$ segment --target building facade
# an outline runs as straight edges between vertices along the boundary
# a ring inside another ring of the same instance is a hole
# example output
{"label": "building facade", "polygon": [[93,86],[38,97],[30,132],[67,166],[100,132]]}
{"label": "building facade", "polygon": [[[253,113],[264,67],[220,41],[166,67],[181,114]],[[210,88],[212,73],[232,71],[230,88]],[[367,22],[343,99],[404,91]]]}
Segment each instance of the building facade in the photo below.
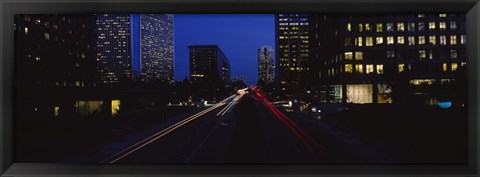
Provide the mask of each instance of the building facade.
{"label": "building facade", "polygon": [[377,15],[332,15],[316,14],[311,18],[316,33],[314,54],[317,58],[313,64],[315,66],[314,71],[319,90],[318,94],[322,102],[331,103],[396,103],[419,102],[432,105],[439,101],[457,99],[458,102],[464,102],[462,95],[465,87],[466,51],[466,23],[465,14],[452,14],[438,13],[436,14],[399,14]]}
{"label": "building facade", "polygon": [[258,49],[258,79],[263,81],[266,84],[273,84],[275,80],[275,71],[274,56],[274,52],[272,47],[270,46],[263,46]]}
{"label": "building facade", "polygon": [[131,44],[131,27],[130,14],[98,14],[96,23],[97,27],[97,63],[102,83],[106,85],[114,85],[119,83],[121,79],[130,78],[132,73]]}
{"label": "building facade", "polygon": [[189,46],[190,56],[190,80],[194,83],[213,84],[221,82],[228,84],[230,83],[230,64],[228,59],[220,48],[216,45],[193,45]]}
{"label": "building facade", "polygon": [[140,66],[142,81],[147,82],[155,82],[160,81],[166,83],[173,84],[174,80],[174,26],[173,15],[169,14],[140,14],[140,55]]}

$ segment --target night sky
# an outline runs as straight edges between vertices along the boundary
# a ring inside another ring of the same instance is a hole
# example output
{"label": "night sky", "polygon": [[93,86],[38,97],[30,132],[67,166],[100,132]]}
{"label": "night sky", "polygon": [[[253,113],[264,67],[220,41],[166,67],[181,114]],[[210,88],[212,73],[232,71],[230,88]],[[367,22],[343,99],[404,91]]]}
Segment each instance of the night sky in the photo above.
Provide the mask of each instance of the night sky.
{"label": "night sky", "polygon": [[[182,80],[189,75],[189,56],[188,45],[195,45],[214,44],[218,45],[230,61],[231,69],[231,76],[238,76],[236,77],[247,76],[247,85],[252,85],[256,84],[257,78],[257,65],[258,60],[257,51],[260,46],[267,45],[274,47],[275,42],[274,23],[274,14],[175,14],[174,19],[175,51],[174,55],[175,67],[175,80]],[[133,67],[138,69],[138,57],[133,56],[134,62]],[[136,19],[131,22],[135,23]]]}

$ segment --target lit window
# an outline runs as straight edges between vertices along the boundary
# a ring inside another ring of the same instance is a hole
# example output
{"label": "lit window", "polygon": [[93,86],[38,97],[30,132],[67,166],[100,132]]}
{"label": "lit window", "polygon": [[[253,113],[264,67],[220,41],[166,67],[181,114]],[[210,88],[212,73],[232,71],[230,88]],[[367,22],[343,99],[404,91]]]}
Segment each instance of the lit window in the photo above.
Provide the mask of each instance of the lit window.
{"label": "lit window", "polygon": [[397,44],[404,44],[404,40],[405,42],[404,37],[405,36],[398,36],[397,39]]}
{"label": "lit window", "polygon": [[398,71],[399,73],[404,72],[405,68],[405,64],[398,64]]}
{"label": "lit window", "polygon": [[418,25],[418,30],[420,31],[424,31],[425,29],[425,23],[423,22],[419,22]]}
{"label": "lit window", "polygon": [[429,36],[429,44],[434,45],[436,45],[436,36],[432,35],[433,36]]}
{"label": "lit window", "polygon": [[408,45],[415,45],[415,37],[413,36],[409,36],[408,39]]}
{"label": "lit window", "polygon": [[448,70],[448,68],[447,63],[443,63],[442,68],[443,72],[447,72]]}
{"label": "lit window", "polygon": [[387,39],[387,45],[389,45],[394,44],[394,37],[392,36],[388,36]]}
{"label": "lit window", "polygon": [[44,33],[44,36],[46,40],[50,40],[50,36],[49,33]]}
{"label": "lit window", "polygon": [[439,14],[439,17],[447,17],[447,14],[446,14],[442,13],[444,14]]}
{"label": "lit window", "polygon": [[445,30],[446,28],[446,22],[439,22],[439,27],[441,30]]}
{"label": "lit window", "polygon": [[397,31],[404,31],[404,23],[397,23]]}
{"label": "lit window", "polygon": [[409,22],[408,25],[408,31],[415,31],[415,23],[413,22]]}
{"label": "lit window", "polygon": [[366,37],[366,46],[373,46],[373,37]]}
{"label": "lit window", "polygon": [[462,45],[466,43],[466,35],[461,35],[460,42]]}
{"label": "lit window", "polygon": [[378,44],[382,44],[383,42],[383,37],[376,37],[376,42],[377,46]]}
{"label": "lit window", "polygon": [[41,59],[41,57],[37,56],[35,58],[36,61],[40,61]]}
{"label": "lit window", "polygon": [[422,59],[426,59],[426,51],[424,50],[419,50],[419,58]]}
{"label": "lit window", "polygon": [[363,52],[355,52],[355,60],[363,60]]}
{"label": "lit window", "polygon": [[358,42],[357,45],[359,46],[363,46],[363,36],[362,38],[361,36],[357,38]]}
{"label": "lit window", "polygon": [[380,65],[376,65],[377,74],[383,74],[384,70],[383,72],[383,64],[378,64]]}
{"label": "lit window", "polygon": [[383,24],[381,23],[377,23],[376,26],[376,32],[383,32]]}
{"label": "lit window", "polygon": [[429,22],[429,30],[432,30],[436,28],[436,23],[434,22]]}
{"label": "lit window", "polygon": [[353,68],[352,64],[345,64],[345,73],[352,73],[353,72]]}
{"label": "lit window", "polygon": [[365,26],[365,30],[367,31],[371,31],[371,27],[369,23],[366,23]]}
{"label": "lit window", "polygon": [[424,18],[425,16],[425,14],[418,14],[418,18]]}
{"label": "lit window", "polygon": [[366,67],[366,74],[370,74],[374,72],[374,66],[371,64],[367,64]]}
{"label": "lit window", "polygon": [[361,64],[356,64],[355,67],[355,72],[361,74],[363,74],[363,65]]}
{"label": "lit window", "polygon": [[363,30],[363,24],[361,22],[358,26],[359,32],[362,32]]}
{"label": "lit window", "polygon": [[453,59],[457,59],[458,57],[457,50],[450,50],[450,58]]}
{"label": "lit window", "polygon": [[353,52],[345,52],[344,55],[345,55],[345,59],[348,60],[352,60],[353,58]]}
{"label": "lit window", "polygon": [[387,23],[387,32],[393,32],[394,30],[393,23]]}
{"label": "lit window", "polygon": [[429,52],[429,59],[433,59],[433,51],[431,49]]}
{"label": "lit window", "polygon": [[451,35],[450,38],[450,45],[456,45],[457,43],[457,39],[456,35]]}
{"label": "lit window", "polygon": [[445,35],[441,35],[440,38],[440,45],[446,45],[446,36]]}
{"label": "lit window", "polygon": [[456,63],[452,63],[451,66],[451,70],[452,72],[457,70],[458,68],[458,64]]}
{"label": "lit window", "polygon": [[391,50],[387,50],[387,58],[395,58],[395,51]]}
{"label": "lit window", "polygon": [[436,79],[413,79],[415,80],[411,80],[408,82],[412,85],[430,85],[434,84],[435,80]]}
{"label": "lit window", "polygon": [[24,29],[25,31],[25,35],[27,35],[29,30],[26,26]]}
{"label": "lit window", "polygon": [[456,30],[457,27],[456,22],[457,21],[450,21],[450,29],[452,30]]}
{"label": "lit window", "polygon": [[418,36],[418,44],[420,45],[424,45],[425,43],[425,36]]}
{"label": "lit window", "polygon": [[347,31],[351,31],[351,23],[348,23],[347,26]]}

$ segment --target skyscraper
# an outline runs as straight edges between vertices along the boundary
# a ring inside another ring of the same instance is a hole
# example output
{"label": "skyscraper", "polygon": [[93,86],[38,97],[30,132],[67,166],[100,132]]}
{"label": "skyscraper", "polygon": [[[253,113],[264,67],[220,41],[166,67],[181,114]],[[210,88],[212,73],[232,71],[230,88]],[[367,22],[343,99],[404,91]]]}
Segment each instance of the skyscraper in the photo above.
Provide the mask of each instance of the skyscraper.
{"label": "skyscraper", "polygon": [[271,46],[263,46],[258,49],[258,79],[261,80],[266,84],[274,83],[275,79],[275,75],[274,71],[275,69],[273,52],[274,52]]}
{"label": "skyscraper", "polygon": [[97,14],[97,21],[98,36],[97,41],[97,56],[98,70],[99,70],[102,83],[107,84],[117,84],[123,78],[131,78],[132,63],[131,58],[131,41],[130,32],[131,34],[130,18],[130,14]]}
{"label": "skyscraper", "polygon": [[193,45],[189,46],[190,54],[190,78],[192,82],[197,83],[207,83],[205,84],[219,83],[219,81],[223,81],[224,83],[229,84],[230,82],[230,65],[228,59],[222,51],[217,45]]}
{"label": "skyscraper", "polygon": [[173,15],[169,14],[140,14],[140,55],[140,68],[143,81],[150,82],[161,81],[172,84],[174,81],[174,36]]}
{"label": "skyscraper", "polygon": [[275,21],[276,45],[275,50],[277,78],[277,84],[281,89],[286,91],[287,96],[291,93],[297,93],[305,89],[308,79],[309,81],[310,73],[311,52],[310,48],[311,46],[310,41],[312,33],[309,22],[310,14],[277,14],[275,17]]}

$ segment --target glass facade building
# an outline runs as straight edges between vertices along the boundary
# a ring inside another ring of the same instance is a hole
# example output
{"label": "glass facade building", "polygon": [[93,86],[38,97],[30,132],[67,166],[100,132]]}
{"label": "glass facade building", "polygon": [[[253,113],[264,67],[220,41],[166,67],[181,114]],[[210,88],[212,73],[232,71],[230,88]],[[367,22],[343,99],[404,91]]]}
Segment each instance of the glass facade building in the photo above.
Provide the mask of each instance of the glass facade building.
{"label": "glass facade building", "polygon": [[190,54],[190,80],[195,83],[217,83],[221,81],[227,84],[231,83],[230,82],[230,64],[228,59],[221,49],[216,45],[193,45],[189,46]]}
{"label": "glass facade building", "polygon": [[275,75],[274,54],[273,48],[270,46],[263,46],[258,49],[258,79],[263,81],[266,84],[274,83],[275,79]]}

